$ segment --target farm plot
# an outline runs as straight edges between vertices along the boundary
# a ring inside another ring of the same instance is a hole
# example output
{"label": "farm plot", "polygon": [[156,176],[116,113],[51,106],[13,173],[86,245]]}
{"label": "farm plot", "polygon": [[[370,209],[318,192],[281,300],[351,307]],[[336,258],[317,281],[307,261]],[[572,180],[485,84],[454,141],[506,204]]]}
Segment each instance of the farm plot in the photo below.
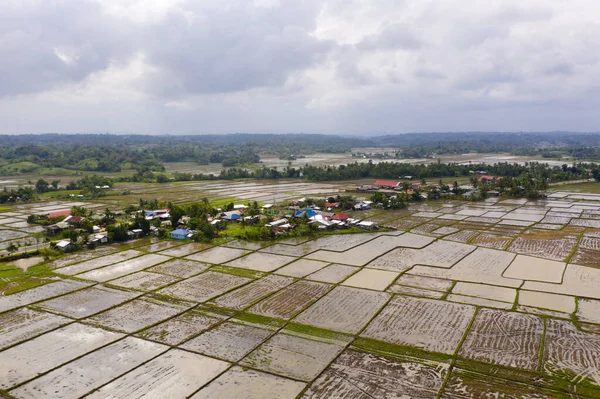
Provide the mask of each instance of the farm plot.
{"label": "farm plot", "polygon": [[179,243],[171,241],[160,241],[146,246],[138,247],[139,250],[141,250],[149,252],[157,252],[172,248],[176,246],[181,245],[181,243]]}
{"label": "farm plot", "polygon": [[365,325],[386,302],[389,298],[389,294],[381,292],[371,291],[348,287],[338,286],[317,302],[294,319],[296,322],[347,333],[354,334],[358,333]]}
{"label": "farm plot", "polygon": [[22,232],[13,230],[0,230],[0,241],[2,241],[20,238],[25,237],[26,237],[30,234]]}
{"label": "farm plot", "polygon": [[585,299],[583,298],[578,301],[577,313],[576,314],[578,319],[584,322],[587,322],[600,324],[600,301],[592,299]]}
{"label": "farm plot", "polygon": [[182,278],[187,278],[199,274],[212,266],[209,264],[195,261],[179,259],[176,259],[169,261],[146,270],[150,272],[160,273]]}
{"label": "farm plot", "polygon": [[307,279],[311,280],[324,282],[331,283],[337,283],[344,280],[350,275],[358,270],[360,268],[351,266],[336,264],[332,264],[306,277]]}
{"label": "farm plot", "polygon": [[458,281],[451,292],[455,294],[463,295],[494,300],[508,303],[512,306],[516,296],[516,289],[512,288],[501,287],[482,284],[478,284]]}
{"label": "farm plot", "polygon": [[439,215],[438,219],[451,220],[460,221],[465,219],[470,216],[466,215],[452,214],[444,214],[440,216]]}
{"label": "farm plot", "polygon": [[291,278],[274,275],[269,275],[244,286],[217,298],[213,302],[217,305],[239,310],[244,309],[260,299],[292,283],[294,280]]}
{"label": "farm plot", "polygon": [[401,234],[401,232],[394,233],[377,233],[355,234],[339,236],[341,235],[333,235],[317,238],[316,240],[306,243],[310,245],[315,249],[333,249],[339,252],[345,251],[351,248],[368,242],[382,235],[394,235]]}
{"label": "farm plot", "polygon": [[305,381],[309,381],[317,377],[342,350],[343,346],[336,344],[316,341],[297,336],[279,333],[257,348],[241,361],[240,364],[272,373]]}
{"label": "farm plot", "polygon": [[194,305],[190,303],[178,303],[161,301],[151,298],[142,297],[129,302],[96,315],[88,319],[89,322],[115,330],[131,333],[163,320],[175,316]]}
{"label": "farm plot", "polygon": [[561,317],[569,318],[571,313],[575,312],[575,297],[542,292],[520,290],[518,299],[519,305],[516,309],[532,313],[548,314],[543,310],[550,311],[550,314],[558,315]]}
{"label": "farm plot", "polygon": [[396,296],[367,327],[362,336],[402,345],[410,346],[426,350],[450,354],[454,353],[475,311],[475,307],[434,300],[411,297]]}
{"label": "farm plot", "polygon": [[67,275],[73,275],[106,266],[112,264],[128,260],[141,255],[144,253],[134,250],[125,251],[97,258],[58,269],[56,273]]}
{"label": "farm plot", "polygon": [[266,316],[284,319],[289,319],[327,293],[330,288],[328,284],[319,283],[304,281],[300,281],[283,289],[270,297],[265,299],[248,310],[252,313],[259,314]]}
{"label": "farm plot", "polygon": [[122,334],[107,331],[102,329],[75,323],[45,334],[21,344],[12,347],[0,353],[0,388],[6,389],[29,380],[46,371],[54,368],[68,361],[121,338]]}
{"label": "farm plot", "polygon": [[464,342],[459,352],[459,356],[488,363],[510,367],[535,371],[537,367],[542,338],[544,329],[543,320],[539,317],[535,316],[489,309],[481,309],[478,313]]}
{"label": "farm plot", "polygon": [[187,256],[200,251],[205,250],[211,247],[211,244],[201,243],[190,243],[183,245],[174,247],[160,252],[161,255],[165,255],[175,257],[180,257]]}
{"label": "farm plot", "polygon": [[512,252],[529,255],[542,257],[546,259],[550,259],[560,261],[564,261],[570,255],[577,243],[577,236],[553,231],[529,231],[516,238],[508,250]]}
{"label": "farm plot", "polygon": [[465,229],[467,230],[460,230],[456,232],[445,237],[445,239],[452,241],[466,243],[474,237],[478,235],[480,231]]}
{"label": "farm plot", "polygon": [[273,253],[271,254],[285,255],[297,257],[306,255],[317,250],[317,249],[311,242],[303,244],[298,245],[276,244],[268,247],[261,250],[260,252]]}
{"label": "farm plot", "polygon": [[328,265],[328,263],[306,259],[300,259],[296,261],[278,270],[277,269],[277,274],[294,277],[300,278],[315,272],[319,270]]}
{"label": "farm plot", "polygon": [[503,274],[504,277],[516,279],[554,283],[562,283],[562,277],[566,267],[566,263],[522,255],[517,255],[511,264]]}
{"label": "farm plot", "polygon": [[162,255],[154,254],[148,254],[136,258],[102,268],[93,270],[77,275],[79,278],[92,280],[101,282],[105,282],[119,277],[148,268],[162,262],[169,260],[170,258]]}
{"label": "farm plot", "polygon": [[400,285],[419,288],[437,291],[444,292],[448,291],[452,285],[453,282],[450,280],[410,275],[405,273],[396,280],[395,285]]}
{"label": "farm plot", "polygon": [[600,268],[600,238],[596,237],[587,237],[585,236],[580,239],[578,248],[574,254],[570,261],[577,264],[582,265]]}
{"label": "farm plot", "polygon": [[177,283],[162,289],[157,293],[186,300],[201,302],[208,300],[225,292],[251,281],[251,279],[243,277],[209,271]]}
{"label": "farm plot", "polygon": [[238,361],[249,353],[271,335],[273,331],[246,325],[229,322],[224,323],[196,337],[180,346],[184,349],[233,362]]}
{"label": "farm plot", "polygon": [[179,278],[172,276],[156,273],[141,271],[115,280],[109,281],[111,285],[143,291],[149,291],[157,289],[180,280]]}
{"label": "farm plot", "polygon": [[285,264],[291,262],[296,258],[287,256],[267,253],[262,253],[256,252],[226,263],[227,266],[244,268],[248,269],[261,271],[265,272],[272,271],[279,268]]}
{"label": "farm plot", "polygon": [[435,299],[442,299],[446,293],[437,291],[408,286],[400,285],[392,285],[386,290],[389,292],[404,295],[421,297]]}
{"label": "farm plot", "polygon": [[533,281],[528,281],[523,285],[523,289],[528,290],[561,294],[600,299],[600,292],[597,287],[600,286],[600,270],[598,269],[571,264],[569,264],[565,271],[562,284],[557,284]]}
{"label": "farm plot", "polygon": [[141,293],[113,289],[101,286],[95,286],[42,302],[36,305],[39,308],[75,318],[83,318],[102,311],[139,296]]}
{"label": "farm plot", "polygon": [[79,397],[121,375],[167,350],[166,346],[132,337],[128,337],[67,364],[12,391],[11,394],[18,398],[78,397]]}
{"label": "farm plot", "polygon": [[468,399],[491,398],[522,399],[565,399],[572,398],[572,396],[548,390],[535,386],[519,383],[513,380],[509,381],[461,369],[455,367],[452,371],[450,376],[444,388],[441,398],[446,399]]}
{"label": "farm plot", "polygon": [[215,247],[195,254],[187,257],[186,259],[198,261],[215,264],[219,264],[227,262],[231,260],[250,253],[250,251],[246,250],[230,248],[222,247]]}
{"label": "farm plot", "polygon": [[476,249],[476,247],[469,245],[447,241],[439,240],[423,249],[401,248],[396,249],[382,256],[367,265],[371,268],[402,272],[416,265],[425,265],[445,268],[449,268],[461,259]]}
{"label": "farm plot", "polygon": [[[100,257],[104,255],[108,255],[119,251],[116,247],[106,246],[104,247],[100,247],[93,250],[83,251],[74,254],[70,254],[59,258],[46,265],[52,269],[56,269],[60,268],[77,263],[81,263],[88,260]],[[126,259],[121,259],[117,261],[125,260]]]}
{"label": "farm plot", "polygon": [[502,273],[510,264],[515,256],[514,254],[496,250],[484,248],[479,248],[460,261],[450,269],[443,269],[424,266],[417,266],[410,270],[410,274],[432,277],[486,284],[510,287],[519,287],[523,281],[502,277]]}
{"label": "farm plot", "polygon": [[544,347],[544,372],[559,378],[564,378],[581,385],[588,384],[600,386],[600,359],[598,355],[600,351],[600,335],[581,332],[569,321],[546,319],[546,331]]}
{"label": "farm plot", "polygon": [[135,369],[91,394],[89,398],[94,399],[111,397],[130,398],[177,398],[186,397],[190,395],[202,386],[225,370],[229,365],[228,363],[196,354],[176,349],[172,349],[147,363]]}
{"label": "farm plot", "polygon": [[600,228],[600,220],[590,219],[579,219],[575,218],[571,220],[570,225],[575,226],[585,227],[592,228]]}
{"label": "farm plot", "polygon": [[31,304],[40,301],[80,289],[90,285],[90,284],[78,281],[64,280],[54,282],[10,295],[4,296],[0,296],[0,312]]}
{"label": "farm plot", "polygon": [[448,365],[425,360],[395,358],[378,356],[352,350],[347,350],[311,385],[303,397],[305,399],[331,398],[336,399],[392,398],[435,398],[448,372]]}
{"label": "farm plot", "polygon": [[395,280],[399,273],[381,270],[364,268],[344,281],[343,285],[359,288],[364,288],[382,291],[384,290]]}
{"label": "farm plot", "polygon": [[21,308],[3,314],[0,318],[0,349],[10,346],[53,329],[57,327],[72,322],[67,318],[49,313],[34,310],[26,308]]}
{"label": "farm plot", "polygon": [[226,372],[192,397],[192,399],[229,399],[233,398],[240,399],[294,399],[304,389],[305,384],[300,382],[264,373],[250,369],[243,369],[237,365]]}
{"label": "farm plot", "polygon": [[237,239],[235,240],[231,240],[222,245],[224,246],[234,248],[244,249],[254,251],[262,248],[269,245],[269,243],[267,242],[255,242]]}
{"label": "farm plot", "polygon": [[417,226],[427,222],[431,219],[427,218],[419,218],[410,216],[408,217],[386,222],[386,225],[392,227],[396,228],[400,230],[409,230],[414,228]]}
{"label": "farm plot", "polygon": [[171,345],[178,345],[192,337],[197,335],[222,321],[222,317],[217,317],[214,315],[207,315],[200,311],[193,309],[182,314],[141,332],[137,334],[140,337]]}
{"label": "farm plot", "polygon": [[483,232],[478,235],[472,239],[471,244],[484,247],[496,249],[503,249],[512,241],[512,237],[509,237],[497,234]]}
{"label": "farm plot", "polygon": [[385,236],[379,237],[367,243],[363,244],[341,253],[325,250],[321,250],[310,255],[310,258],[329,262],[347,264],[357,266],[361,266],[389,251],[397,247],[422,248],[434,240],[427,237],[410,234],[404,234],[398,237]]}

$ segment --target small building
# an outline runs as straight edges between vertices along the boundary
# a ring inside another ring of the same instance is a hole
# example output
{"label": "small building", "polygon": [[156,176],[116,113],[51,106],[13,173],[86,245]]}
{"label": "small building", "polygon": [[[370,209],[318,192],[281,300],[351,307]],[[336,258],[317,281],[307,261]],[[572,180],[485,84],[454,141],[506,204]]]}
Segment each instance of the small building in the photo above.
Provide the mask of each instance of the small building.
{"label": "small building", "polygon": [[376,229],[378,228],[378,224],[376,222],[370,221],[362,221],[358,223],[357,224],[357,225],[359,228],[371,230],[372,229]]}
{"label": "small building", "polygon": [[65,240],[63,240],[56,243],[56,248],[66,253],[71,251],[74,249],[74,245],[71,241]]}
{"label": "small building", "polygon": [[392,189],[398,186],[399,184],[399,182],[398,181],[386,180],[377,180],[372,184],[375,186],[377,186],[383,189]]}
{"label": "small building", "polygon": [[412,189],[410,190],[416,191],[420,191],[421,189],[421,184],[419,183],[411,183],[410,188]]}
{"label": "small building", "polygon": [[62,230],[57,224],[53,224],[45,227],[47,235],[55,235],[61,232]]}
{"label": "small building", "polygon": [[364,201],[362,201],[354,205],[354,210],[366,210],[370,209],[370,204]]}
{"label": "small building", "polygon": [[138,238],[143,236],[144,234],[143,230],[139,229],[133,229],[132,232],[133,233],[135,238]]}
{"label": "small building", "polygon": [[478,182],[482,183],[495,182],[502,180],[503,178],[502,176],[482,175],[478,177]]}
{"label": "small building", "polygon": [[233,207],[234,210],[244,210],[248,207],[242,204],[235,204]]}
{"label": "small building", "polygon": [[234,221],[239,220],[243,217],[238,213],[234,213],[226,212],[222,218],[223,220],[230,221]]}
{"label": "small building", "polygon": [[99,226],[94,225],[93,227],[92,225],[92,230],[94,234],[96,234],[100,233],[101,230]]}
{"label": "small building", "polygon": [[92,243],[95,245],[105,244],[108,243],[108,238],[106,234],[95,234],[91,240],[91,244]]}
{"label": "small building", "polygon": [[192,233],[188,230],[184,229],[177,229],[171,232],[170,233],[170,237],[174,239],[183,240],[187,239],[188,235],[189,235]]}
{"label": "small building", "polygon": [[349,217],[348,215],[341,213],[340,214],[336,214],[331,217],[331,220],[344,221],[345,221],[350,218]]}

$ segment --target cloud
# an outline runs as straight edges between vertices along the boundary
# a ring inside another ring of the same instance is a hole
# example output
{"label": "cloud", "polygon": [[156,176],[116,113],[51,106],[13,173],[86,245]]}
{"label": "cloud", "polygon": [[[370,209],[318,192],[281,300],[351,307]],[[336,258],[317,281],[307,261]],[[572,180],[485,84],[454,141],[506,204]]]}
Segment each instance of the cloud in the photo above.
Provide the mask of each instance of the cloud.
{"label": "cloud", "polygon": [[[592,0],[557,1],[477,0],[382,0],[375,2],[359,0],[220,0],[7,0],[0,2],[0,114],[5,132],[58,131],[219,132],[243,131],[306,132],[392,132],[466,129],[471,121],[478,130],[598,129],[600,123],[590,104],[600,92],[600,27],[595,20],[600,4]],[[19,119],[34,109],[35,116]]]}

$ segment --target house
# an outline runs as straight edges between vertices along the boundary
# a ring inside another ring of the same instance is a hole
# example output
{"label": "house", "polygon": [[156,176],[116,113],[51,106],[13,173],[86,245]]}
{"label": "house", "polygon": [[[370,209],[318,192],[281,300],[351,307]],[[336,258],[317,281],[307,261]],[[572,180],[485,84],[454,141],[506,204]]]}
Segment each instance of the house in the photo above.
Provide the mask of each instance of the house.
{"label": "house", "polygon": [[419,183],[411,183],[410,188],[412,189],[410,190],[416,191],[420,191],[421,189],[421,184]]}
{"label": "house", "polygon": [[248,207],[242,204],[237,204],[233,206],[233,209],[236,210],[244,210]]}
{"label": "house", "polygon": [[226,212],[222,218],[223,220],[232,221],[240,220],[242,217],[239,213],[233,212]]}
{"label": "house", "polygon": [[284,225],[288,223],[288,221],[286,218],[282,218],[282,219],[277,220],[267,224],[264,226],[272,228]]}
{"label": "house", "polygon": [[45,227],[47,235],[55,235],[61,232],[62,230],[57,224],[53,224]]}
{"label": "house", "polygon": [[372,184],[375,186],[377,186],[383,189],[393,189],[393,188],[398,186],[399,184],[399,182],[398,181],[386,180],[377,180]]}
{"label": "house", "polygon": [[314,219],[309,222],[309,224],[313,224],[317,225],[317,228],[320,229],[327,230],[331,230],[335,225],[334,223],[325,219]]}
{"label": "house", "polygon": [[65,240],[63,240],[56,243],[56,248],[64,252],[69,252],[73,250],[74,249],[74,245],[71,241]]}
{"label": "house", "polygon": [[62,221],[68,223],[71,225],[75,225],[76,226],[80,224],[83,220],[84,218],[80,216],[68,216]]}
{"label": "house", "polygon": [[330,220],[345,221],[350,218],[349,217],[348,215],[341,213],[339,214],[333,215]]}
{"label": "house", "polygon": [[362,201],[354,205],[354,210],[366,210],[370,209],[370,204],[365,201]]}
{"label": "house", "polygon": [[66,217],[70,216],[71,212],[70,210],[62,210],[58,211],[49,212],[46,217],[51,218]]}
{"label": "house", "polygon": [[478,177],[478,182],[483,183],[500,181],[504,178],[501,176],[483,175],[482,175]]}
{"label": "house", "polygon": [[92,226],[93,233],[96,234],[100,233],[100,229],[101,230],[99,226],[93,225],[95,226]]}
{"label": "house", "polygon": [[369,229],[369,230],[373,229],[377,229],[378,227],[377,223],[372,221],[362,221],[356,224],[360,228],[365,229]]}
{"label": "house", "polygon": [[184,229],[177,229],[171,232],[170,233],[170,237],[174,239],[184,240],[192,233],[188,230]]}
{"label": "house", "polygon": [[98,245],[108,243],[108,238],[106,234],[95,234],[91,240],[91,241],[94,245]]}

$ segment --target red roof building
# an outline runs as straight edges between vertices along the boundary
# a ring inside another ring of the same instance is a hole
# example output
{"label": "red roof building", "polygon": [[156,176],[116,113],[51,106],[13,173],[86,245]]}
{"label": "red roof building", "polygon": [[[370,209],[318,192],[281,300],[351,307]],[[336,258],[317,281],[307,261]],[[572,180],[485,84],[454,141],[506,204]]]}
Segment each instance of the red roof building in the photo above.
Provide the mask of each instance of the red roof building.
{"label": "red roof building", "polygon": [[504,179],[502,178],[504,177],[500,176],[483,175],[478,178],[479,183],[485,180],[487,182],[494,181],[498,181]]}
{"label": "red roof building", "polygon": [[397,181],[385,180],[377,180],[372,184],[376,186],[387,187],[395,187],[399,185],[399,182]]}
{"label": "red roof building", "polygon": [[59,211],[49,212],[47,216],[49,217],[47,218],[54,218],[58,217],[65,216],[65,217],[70,216],[71,212],[70,210],[63,210]]}
{"label": "red roof building", "polygon": [[342,213],[339,214],[336,214],[331,217],[331,220],[335,220],[344,221],[348,219],[350,217]]}

